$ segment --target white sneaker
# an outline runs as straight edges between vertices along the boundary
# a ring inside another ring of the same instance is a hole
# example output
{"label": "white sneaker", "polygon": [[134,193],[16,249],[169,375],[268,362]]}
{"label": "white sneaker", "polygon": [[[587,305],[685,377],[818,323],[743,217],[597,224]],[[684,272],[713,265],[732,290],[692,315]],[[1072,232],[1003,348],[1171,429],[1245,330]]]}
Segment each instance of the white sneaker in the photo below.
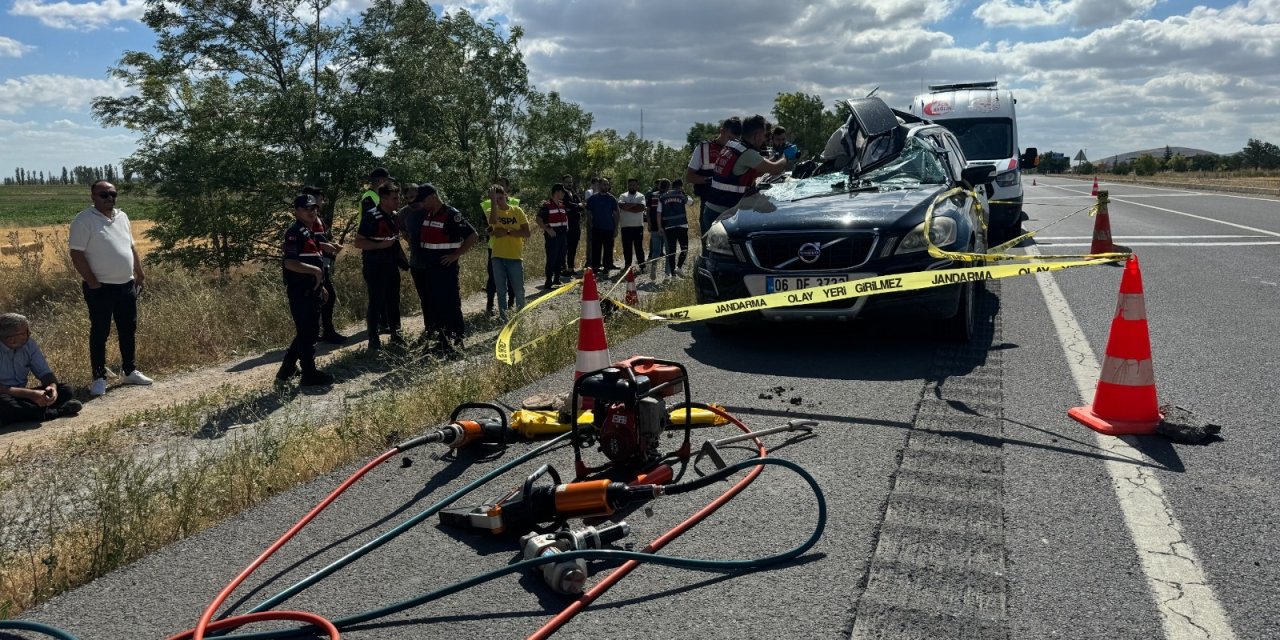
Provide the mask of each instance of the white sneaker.
{"label": "white sneaker", "polygon": [[123,377],[121,381],[122,384],[135,385],[151,385],[154,381],[142,373],[138,370],[135,369]]}
{"label": "white sneaker", "polygon": [[106,393],[106,378],[95,378],[89,388],[89,395],[93,397],[101,396]]}

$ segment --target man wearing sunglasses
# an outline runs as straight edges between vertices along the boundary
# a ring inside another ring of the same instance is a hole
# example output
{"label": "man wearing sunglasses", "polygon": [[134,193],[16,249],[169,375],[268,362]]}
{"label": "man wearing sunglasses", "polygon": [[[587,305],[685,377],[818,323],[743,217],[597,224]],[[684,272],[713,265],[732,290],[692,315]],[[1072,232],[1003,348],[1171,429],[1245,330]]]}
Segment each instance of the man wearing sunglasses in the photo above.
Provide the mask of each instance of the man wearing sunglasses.
{"label": "man wearing sunglasses", "polygon": [[135,248],[127,215],[116,207],[117,189],[111,182],[101,180],[90,186],[92,205],[79,213],[71,223],[68,241],[72,263],[82,279],[82,288],[90,316],[90,357],[93,381],[89,389],[90,396],[100,396],[106,393],[106,344],[114,319],[122,360],[123,384],[150,385],[153,381],[135,367],[135,337],[137,321],[137,297],[144,285],[145,277],[141,260]]}

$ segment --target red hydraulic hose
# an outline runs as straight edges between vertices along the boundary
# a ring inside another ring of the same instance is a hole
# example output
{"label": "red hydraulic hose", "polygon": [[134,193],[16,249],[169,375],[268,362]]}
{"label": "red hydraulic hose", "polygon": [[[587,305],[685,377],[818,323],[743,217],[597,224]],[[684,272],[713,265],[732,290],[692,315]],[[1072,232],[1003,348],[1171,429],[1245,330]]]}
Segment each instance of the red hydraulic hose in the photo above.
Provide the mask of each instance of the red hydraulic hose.
{"label": "red hydraulic hose", "polygon": [[[263,611],[225,619],[208,625],[206,630],[211,632],[235,628],[255,622],[288,620],[307,623],[316,627],[333,640],[339,640],[340,636],[338,630],[334,624],[321,616],[307,612],[297,611]],[[186,640],[196,634],[195,630],[189,630],[170,638],[170,640]]]}
{"label": "red hydraulic hose", "polygon": [[[549,637],[639,565],[636,560],[629,560],[618,568],[568,606],[533,634],[529,636],[529,640],[543,640]],[[641,550],[642,553],[655,553],[712,514],[752,483],[763,470],[763,466],[756,466],[741,480],[720,496],[671,530],[654,540]],[[732,422],[745,432],[750,432],[749,428],[742,422],[727,412],[709,404],[708,409]],[[767,450],[759,438],[752,440],[759,446],[759,457],[767,456]]]}
{"label": "red hydraulic hose", "polygon": [[332,624],[320,616],[303,612],[288,611],[262,612],[229,618],[212,625],[211,621],[217,610],[237,587],[269,558],[282,547],[352,485],[371,470],[403,450],[400,446],[385,452],[367,464],[342,483],[267,549],[224,588],[206,609],[195,628],[172,636],[167,640],[204,640],[205,632],[267,620],[296,620],[311,623],[323,629],[334,640],[339,639],[338,630]]}

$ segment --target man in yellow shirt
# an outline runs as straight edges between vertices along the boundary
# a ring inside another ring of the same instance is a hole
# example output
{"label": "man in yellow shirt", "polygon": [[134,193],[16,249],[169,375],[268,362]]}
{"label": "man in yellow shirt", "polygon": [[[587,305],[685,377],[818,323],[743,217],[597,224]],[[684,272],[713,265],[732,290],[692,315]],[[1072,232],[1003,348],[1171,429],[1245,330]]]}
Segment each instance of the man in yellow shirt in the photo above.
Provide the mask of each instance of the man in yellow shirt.
{"label": "man in yellow shirt", "polygon": [[[497,292],[514,290],[516,309],[525,306],[524,278],[522,257],[524,242],[530,235],[530,226],[526,215],[521,208],[509,203],[506,190],[502,185],[495,184],[491,187],[490,196],[491,206],[488,218],[492,243],[491,267]],[[499,317],[505,322],[507,318],[508,296],[497,295]]]}

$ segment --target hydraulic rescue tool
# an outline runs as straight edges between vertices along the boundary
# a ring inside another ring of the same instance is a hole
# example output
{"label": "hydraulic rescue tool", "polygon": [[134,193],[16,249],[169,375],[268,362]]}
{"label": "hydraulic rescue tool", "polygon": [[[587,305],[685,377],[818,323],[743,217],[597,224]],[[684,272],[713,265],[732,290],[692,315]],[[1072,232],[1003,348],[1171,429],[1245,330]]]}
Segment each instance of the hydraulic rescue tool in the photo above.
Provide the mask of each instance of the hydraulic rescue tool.
{"label": "hydraulic rescue tool", "polygon": [[[489,403],[468,402],[458,405],[450,415],[450,423],[423,437],[425,442],[440,442],[455,450],[476,443],[486,445],[495,445],[502,446],[516,441],[521,433],[509,426],[507,417],[502,408],[497,405]],[[496,419],[489,417],[472,420],[458,420],[465,409],[490,409],[497,415]]]}
{"label": "hydraulic rescue tool", "polygon": [[[569,518],[581,517],[608,516],[624,506],[649,501],[663,494],[663,487],[659,484],[626,484],[605,479],[567,483],[562,483],[559,474],[549,465],[543,465],[525,480],[522,485],[494,501],[477,507],[444,509],[439,512],[441,523],[445,525],[486,530],[495,534],[508,533],[520,535],[531,531],[548,532],[564,528]],[[544,475],[549,476],[553,484],[535,486],[535,482]]]}
{"label": "hydraulic rescue tool", "polygon": [[[630,533],[629,525],[624,521],[597,528],[592,526],[549,533],[528,533],[521,538],[524,559],[528,560],[571,551],[603,548],[608,544],[624,538]],[[538,569],[546,582],[557,593],[573,595],[582,593],[585,582],[588,577],[588,568],[585,558],[577,558],[572,560],[543,564]]]}
{"label": "hydraulic rescue tool", "polygon": [[[672,476],[671,468],[661,463],[670,456],[687,461],[691,451],[692,403],[687,370],[681,363],[642,356],[635,356],[606,368],[582,374],[574,383],[570,406],[577,407],[580,397],[594,398],[593,420],[589,426],[572,423],[576,478],[580,480],[597,473],[613,470],[625,475],[645,474],[643,482],[666,483]],[[659,453],[661,435],[672,425],[664,399],[682,388],[685,398],[684,440],[680,448],[667,454]],[[609,462],[598,466],[588,466],[583,458],[583,449],[596,443]]]}
{"label": "hydraulic rescue tool", "polygon": [[705,440],[695,459],[695,464],[704,457],[709,457],[717,469],[725,468],[726,464],[719,452],[718,447],[725,445],[774,434],[791,431],[802,431],[810,434],[813,428],[817,426],[818,422],[811,420],[794,419],[789,421],[787,425],[742,434],[717,440]]}

